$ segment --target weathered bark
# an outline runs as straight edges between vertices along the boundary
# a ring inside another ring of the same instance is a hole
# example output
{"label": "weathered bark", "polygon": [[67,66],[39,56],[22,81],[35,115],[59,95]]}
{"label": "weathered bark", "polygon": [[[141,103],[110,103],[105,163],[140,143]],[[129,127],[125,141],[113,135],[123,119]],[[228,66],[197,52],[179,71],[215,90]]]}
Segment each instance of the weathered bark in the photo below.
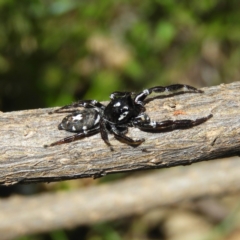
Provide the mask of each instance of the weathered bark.
{"label": "weathered bark", "polygon": [[114,149],[113,153],[101,139],[99,134],[76,142],[47,148],[42,146],[73,134],[68,132],[57,130],[57,125],[66,114],[46,114],[51,109],[39,109],[5,113],[0,113],[0,184],[8,185],[20,182],[24,183],[61,180],[88,177],[99,177],[111,173],[138,170],[169,167],[190,164],[201,161],[230,156],[238,154],[240,146],[240,82],[235,82],[227,85],[222,84],[218,86],[203,89],[205,93],[189,93],[177,95],[167,98],[156,99],[147,104],[147,111],[152,118],[158,121],[169,119],[195,119],[213,114],[213,118],[202,124],[189,129],[160,133],[148,133],[132,128],[128,134],[134,138],[145,138],[146,140],[143,144],[134,148],[109,137]]}
{"label": "weathered bark", "polygon": [[83,189],[54,193],[39,194],[31,197],[15,196],[4,200],[0,200],[0,235],[2,240],[11,239],[29,234],[47,232],[55,229],[68,228],[72,228],[82,224],[92,224],[96,222],[116,219],[142,213],[158,207],[164,207],[184,201],[209,196],[226,195],[240,190],[240,165],[239,156],[234,158],[196,164],[191,166],[174,168],[163,171],[156,171],[140,176],[136,176],[109,184],[104,184]]}

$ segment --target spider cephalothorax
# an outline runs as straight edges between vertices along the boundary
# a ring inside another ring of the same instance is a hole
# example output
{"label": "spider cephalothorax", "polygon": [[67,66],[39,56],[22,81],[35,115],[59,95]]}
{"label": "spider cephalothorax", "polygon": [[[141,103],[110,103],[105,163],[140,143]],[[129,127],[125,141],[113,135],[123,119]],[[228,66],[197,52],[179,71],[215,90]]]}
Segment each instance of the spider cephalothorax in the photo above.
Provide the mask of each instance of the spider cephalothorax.
{"label": "spider cephalothorax", "polygon": [[[146,97],[152,93],[152,92],[166,94],[170,94],[187,91],[189,92],[202,93],[202,91],[188,85],[176,84],[165,87],[159,86],[147,89],[137,94],[130,92],[113,92],[110,96],[111,102],[106,106],[95,100],[81,100],[77,102],[60,108],[50,113],[71,113],[65,117],[59,125],[58,129],[77,133],[74,135],[45,146],[47,147],[75,141],[95,134],[100,132],[102,138],[106,144],[112,148],[108,138],[108,133],[113,134],[115,138],[132,146],[137,146],[144,142],[144,139],[140,139],[134,140],[126,136],[129,127],[135,127],[147,132],[155,132],[170,131],[176,129],[181,129],[190,128],[206,121],[213,116],[211,114],[205,117],[194,120],[182,119],[184,120],[167,120],[159,122],[152,121],[145,112]],[[83,107],[83,111],[76,108]]]}

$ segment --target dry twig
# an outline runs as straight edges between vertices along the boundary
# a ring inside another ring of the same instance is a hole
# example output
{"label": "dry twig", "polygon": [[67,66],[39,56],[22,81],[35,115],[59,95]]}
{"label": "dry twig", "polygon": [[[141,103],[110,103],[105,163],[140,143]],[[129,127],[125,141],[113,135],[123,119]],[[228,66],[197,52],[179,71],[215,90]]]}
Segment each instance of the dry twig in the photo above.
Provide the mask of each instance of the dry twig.
{"label": "dry twig", "polygon": [[24,183],[61,180],[88,177],[99,177],[111,173],[138,170],[160,168],[191,164],[196,162],[234,155],[238,155],[240,144],[240,103],[239,99],[240,81],[230,84],[217,86],[203,89],[203,94],[194,93],[182,94],[168,98],[156,99],[147,105],[147,111],[154,120],[175,119],[193,119],[213,114],[213,118],[202,124],[191,129],[160,133],[150,133],[142,132],[137,129],[131,129],[128,134],[135,138],[145,138],[146,142],[138,147],[134,148],[110,138],[115,151],[111,152],[98,135],[72,143],[57,146],[46,149],[42,146],[72,134],[57,130],[57,125],[65,115],[59,114],[47,115],[48,109],[41,109],[4,113],[0,113],[0,184],[8,185],[20,182]]}
{"label": "dry twig", "polygon": [[0,200],[0,233],[1,239],[10,239],[24,235],[49,231],[61,228],[72,228],[81,224],[91,224],[95,222],[104,221],[129,216],[135,214],[140,214],[151,209],[162,206],[167,206],[185,200],[195,199],[206,196],[233,193],[240,190],[240,165],[239,156],[231,159],[226,159],[196,164],[186,167],[182,167],[159,171],[150,172],[145,175],[130,178],[113,183],[90,187],[89,188],[67,192],[40,194],[30,197],[25,197],[15,196],[5,200]]}

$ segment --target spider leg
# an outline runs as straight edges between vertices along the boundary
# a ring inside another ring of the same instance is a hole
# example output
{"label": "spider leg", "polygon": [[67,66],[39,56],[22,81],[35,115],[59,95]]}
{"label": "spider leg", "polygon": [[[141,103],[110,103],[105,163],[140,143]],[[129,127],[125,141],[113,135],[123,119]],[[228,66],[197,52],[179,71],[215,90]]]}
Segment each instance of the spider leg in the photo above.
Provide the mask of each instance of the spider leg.
{"label": "spider leg", "polygon": [[186,119],[180,120],[167,120],[160,122],[151,121],[149,122],[138,122],[138,124],[136,125],[134,125],[140,129],[140,130],[148,132],[159,132],[170,131],[178,129],[185,129],[190,128],[205,122],[213,116],[212,114],[211,114],[206,117],[200,118],[199,118],[195,120],[190,120]]}
{"label": "spider leg", "polygon": [[113,148],[110,142],[109,143],[108,132],[104,121],[101,121],[100,124],[100,131],[101,137],[104,141],[106,144],[107,145],[110,147],[111,151],[113,151]]}
{"label": "spider leg", "polygon": [[137,146],[144,142],[146,140],[144,139],[140,139],[134,140],[130,138],[125,135],[124,134],[124,133],[120,131],[113,125],[111,125],[111,130],[114,135],[114,136],[116,139],[129,145],[136,146]]}
{"label": "spider leg", "polygon": [[136,104],[140,104],[142,106],[144,105],[143,100],[149,95],[154,92],[155,93],[162,93],[160,94],[165,95],[174,94],[180,92],[186,92],[191,91],[197,93],[201,93],[204,91],[200,90],[188,85],[178,84],[173,84],[175,85],[170,85],[165,87],[161,86],[158,86],[143,90],[143,91],[136,96],[134,100]]}
{"label": "spider leg", "polygon": [[63,144],[68,143],[79,140],[80,139],[91,136],[97,133],[99,133],[99,126],[97,127],[89,130],[85,130],[76,134],[62,139],[58,141],[52,143],[48,145],[44,145],[45,149],[47,147],[56,146],[54,145],[59,145]]}
{"label": "spider leg", "polygon": [[49,112],[49,114],[58,113],[72,113],[76,111],[76,110],[72,108],[75,108],[81,107],[88,108],[94,108],[104,110],[105,108],[105,106],[99,102],[95,100],[80,100],[80,101],[67,105],[53,111]]}
{"label": "spider leg", "polygon": [[151,121],[149,116],[145,113],[141,113],[131,121],[128,125],[130,127],[138,127],[140,125],[144,123],[146,125],[150,123],[150,121]]}

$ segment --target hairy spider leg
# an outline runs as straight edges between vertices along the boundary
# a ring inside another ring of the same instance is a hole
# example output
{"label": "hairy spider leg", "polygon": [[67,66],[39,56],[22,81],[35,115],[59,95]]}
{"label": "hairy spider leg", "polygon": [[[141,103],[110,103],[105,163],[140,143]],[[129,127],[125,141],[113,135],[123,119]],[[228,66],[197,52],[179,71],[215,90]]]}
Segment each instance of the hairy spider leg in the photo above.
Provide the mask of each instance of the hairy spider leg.
{"label": "hairy spider leg", "polygon": [[104,141],[106,144],[107,145],[110,147],[111,151],[113,151],[113,148],[110,142],[109,141],[108,135],[108,131],[105,124],[104,120],[101,120],[100,123],[100,131],[101,137]]}
{"label": "hairy spider leg", "polygon": [[141,113],[131,121],[128,125],[130,127],[138,127],[138,125],[142,123],[147,124],[149,124],[151,120],[149,116],[145,113],[143,113],[145,112]]}
{"label": "hairy spider leg", "polygon": [[76,141],[80,139],[84,139],[83,138],[91,136],[97,133],[99,133],[100,130],[98,125],[96,128],[88,130],[85,130],[76,134],[62,139],[52,143],[48,145],[44,145],[44,147],[49,147],[57,145],[59,145],[72,142]]}
{"label": "hairy spider leg", "polygon": [[176,93],[180,92],[184,92],[191,91],[197,93],[203,93],[203,91],[195,88],[191,86],[187,85],[179,84],[173,84],[175,85],[170,85],[165,87],[161,86],[158,86],[143,90],[143,91],[138,94],[137,95],[134,100],[136,104],[139,104],[143,106],[144,104],[143,102],[146,97],[152,93],[162,93],[162,95],[167,95]]}
{"label": "hairy spider leg", "polygon": [[[105,106],[99,102],[95,100],[80,100],[80,101],[64,106],[51,112],[49,112],[49,114],[58,113],[72,113],[76,111],[76,110],[72,108],[75,108],[81,107],[88,108],[93,108],[105,110]],[[72,110],[67,110],[70,109]]]}
{"label": "hairy spider leg", "polygon": [[199,118],[195,120],[181,119],[183,120],[167,120],[159,122],[152,121],[148,122],[139,122],[137,123],[139,124],[134,126],[136,127],[143,131],[150,132],[159,132],[170,131],[178,129],[185,129],[190,128],[205,122],[213,116],[212,114],[211,114],[206,117],[200,118]]}
{"label": "hairy spider leg", "polygon": [[137,146],[144,142],[146,140],[144,139],[140,139],[134,140],[130,138],[125,135],[124,134],[124,133],[120,131],[113,125],[111,125],[111,130],[114,135],[115,138],[120,141],[128,144],[132,146]]}

